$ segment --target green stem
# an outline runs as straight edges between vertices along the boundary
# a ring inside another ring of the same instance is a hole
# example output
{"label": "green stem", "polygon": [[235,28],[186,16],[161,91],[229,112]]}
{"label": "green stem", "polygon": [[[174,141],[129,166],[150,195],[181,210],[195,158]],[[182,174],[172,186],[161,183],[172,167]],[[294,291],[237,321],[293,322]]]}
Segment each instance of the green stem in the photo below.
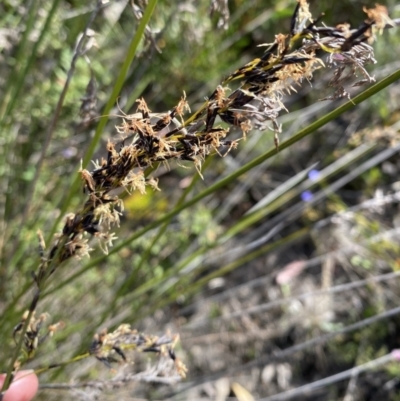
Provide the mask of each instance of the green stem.
{"label": "green stem", "polygon": [[51,369],[62,367],[79,361],[86,358],[90,356],[90,354],[89,353],[86,353],[79,355],[66,361],[55,364],[50,365],[46,367],[40,368],[35,370],[35,374],[39,374],[47,371]]}
{"label": "green stem", "polygon": [[[190,296],[194,294],[199,290],[207,283],[215,277],[220,277],[232,271],[241,266],[245,263],[268,252],[290,244],[291,243],[300,239],[309,234],[311,228],[303,228],[273,243],[267,244],[258,249],[253,251],[226,265],[206,275],[192,284],[187,284],[187,280],[192,280],[192,276],[186,277],[183,278],[174,285],[174,288],[178,288],[180,290],[178,294],[174,292],[160,296],[158,292],[155,297],[155,301],[148,300],[147,303],[151,305],[150,310],[140,311],[135,315],[135,320],[140,320],[140,318],[151,314],[158,309],[174,301],[178,295]],[[196,270],[197,275],[201,273],[201,270]]]}
{"label": "green stem", "polygon": [[[26,58],[26,51],[29,37],[36,21],[37,21],[37,14],[39,6],[39,1],[33,0],[32,1],[27,12],[28,19],[20,42],[17,51],[14,68],[13,68],[9,77],[5,80],[6,84],[6,87],[2,96],[1,95],[0,114],[0,124],[2,124],[5,118],[10,112],[16,100],[16,96],[24,81],[25,74],[27,71],[25,67],[23,74],[19,74],[21,66]],[[30,65],[32,57],[34,57],[36,49],[34,45],[29,61],[24,65],[26,66]]]}
{"label": "green stem", "polygon": [[24,338],[26,333],[37,304],[40,296],[40,290],[38,289],[35,294],[33,299],[30,305],[28,315],[19,334],[20,336],[13,353],[9,366],[6,373],[6,377],[2,386],[0,396],[0,401],[2,398],[4,393],[10,386],[13,378],[13,374],[15,363],[19,356],[21,349],[23,345]]}

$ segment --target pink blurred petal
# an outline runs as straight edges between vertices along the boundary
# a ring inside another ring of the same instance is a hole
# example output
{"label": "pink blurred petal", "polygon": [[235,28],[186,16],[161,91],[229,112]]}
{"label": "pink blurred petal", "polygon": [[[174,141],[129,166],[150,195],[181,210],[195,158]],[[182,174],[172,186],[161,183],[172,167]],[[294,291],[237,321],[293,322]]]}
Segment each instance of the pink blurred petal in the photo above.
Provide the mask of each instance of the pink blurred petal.
{"label": "pink blurred petal", "polygon": [[288,283],[294,279],[296,277],[301,274],[301,273],[306,265],[306,261],[300,260],[289,263],[277,274],[276,280],[279,285],[283,285]]}
{"label": "pink blurred petal", "polygon": [[400,349],[394,349],[396,350],[392,350],[391,354],[393,358],[397,361],[400,361]]}

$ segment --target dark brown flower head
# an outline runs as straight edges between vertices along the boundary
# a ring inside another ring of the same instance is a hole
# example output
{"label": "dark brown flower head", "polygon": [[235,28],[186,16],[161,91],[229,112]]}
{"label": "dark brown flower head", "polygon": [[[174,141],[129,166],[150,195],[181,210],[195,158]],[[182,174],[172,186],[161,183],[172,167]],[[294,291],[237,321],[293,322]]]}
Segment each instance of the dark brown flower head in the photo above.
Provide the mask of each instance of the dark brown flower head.
{"label": "dark brown flower head", "polygon": [[[37,319],[35,315],[35,311],[33,311],[28,324],[27,329],[24,336],[24,343],[27,353],[27,357],[31,358],[34,353],[40,344],[41,344],[49,337],[53,336],[56,331],[63,329],[65,325],[62,321],[49,326],[45,330],[43,327],[44,322],[49,318],[49,313],[42,313]],[[19,324],[14,327],[13,334],[14,340],[19,335],[29,315],[29,311],[25,311]]]}
{"label": "dark brown flower head", "polygon": [[89,350],[90,354],[96,357],[100,361],[111,367],[111,363],[120,362],[126,363],[128,360],[126,353],[129,351],[146,352],[151,352],[170,357],[175,363],[178,373],[184,378],[187,371],[185,366],[176,356],[174,352],[174,348],[179,340],[178,336],[172,336],[167,335],[160,337],[143,334],[133,329],[127,324],[122,324],[114,331],[110,333],[105,329],[95,335],[93,341]]}

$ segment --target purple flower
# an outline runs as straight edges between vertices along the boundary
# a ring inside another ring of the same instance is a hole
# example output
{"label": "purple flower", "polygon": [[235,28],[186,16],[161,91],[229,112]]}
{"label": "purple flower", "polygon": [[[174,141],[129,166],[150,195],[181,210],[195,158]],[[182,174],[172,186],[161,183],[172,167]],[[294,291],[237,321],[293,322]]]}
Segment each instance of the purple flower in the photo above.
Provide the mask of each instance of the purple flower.
{"label": "purple flower", "polygon": [[62,156],[63,154],[64,158],[69,159],[73,157],[77,154],[77,149],[74,147],[68,147],[62,151]]}
{"label": "purple flower", "polygon": [[318,180],[320,176],[320,172],[317,170],[313,169],[309,171],[308,176],[311,181],[316,181]]}
{"label": "purple flower", "polygon": [[301,198],[304,202],[308,202],[312,200],[313,196],[312,192],[308,190],[305,191],[301,193]]}

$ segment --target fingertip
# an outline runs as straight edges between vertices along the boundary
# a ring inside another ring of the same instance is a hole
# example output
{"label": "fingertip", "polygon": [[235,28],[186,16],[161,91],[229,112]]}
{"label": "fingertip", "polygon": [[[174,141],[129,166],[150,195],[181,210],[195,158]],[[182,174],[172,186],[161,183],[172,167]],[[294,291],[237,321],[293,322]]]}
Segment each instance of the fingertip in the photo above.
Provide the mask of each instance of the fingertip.
{"label": "fingertip", "polygon": [[[33,399],[37,392],[39,387],[39,382],[37,377],[33,370],[28,371],[18,371],[9,389],[4,393],[3,401],[29,401]],[[4,382],[5,375],[1,375],[0,379],[0,383]]]}

